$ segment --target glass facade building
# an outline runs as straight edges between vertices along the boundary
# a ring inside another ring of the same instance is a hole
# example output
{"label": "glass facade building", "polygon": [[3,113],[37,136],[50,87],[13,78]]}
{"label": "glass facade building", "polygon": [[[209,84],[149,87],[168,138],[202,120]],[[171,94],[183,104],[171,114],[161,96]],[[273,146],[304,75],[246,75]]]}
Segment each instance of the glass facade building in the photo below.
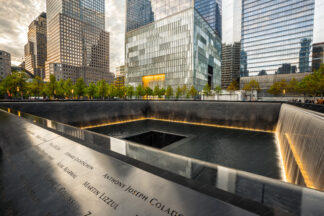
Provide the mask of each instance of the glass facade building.
{"label": "glass facade building", "polygon": [[[174,88],[185,85],[189,87],[194,85],[197,90],[202,90],[207,83],[214,87],[221,84],[221,42],[220,38],[199,13],[193,8],[189,8],[173,15],[169,16],[126,33],[126,84],[135,86],[140,85],[148,86],[152,88],[156,85],[166,88],[169,85]],[[179,10],[176,7],[175,11]]]}
{"label": "glass facade building", "polygon": [[207,22],[216,32],[221,38],[222,36],[222,0],[195,0],[195,8],[200,14]]}
{"label": "glass facade building", "polygon": [[312,54],[312,48],[314,28],[314,22],[315,0],[289,0],[285,1],[279,0],[258,0],[242,0],[242,6],[241,61],[241,73],[245,76],[251,76],[269,74],[307,72],[311,72]]}
{"label": "glass facade building", "polygon": [[222,0],[127,0],[127,17],[126,24],[127,22],[126,30],[127,32],[138,28],[153,22],[175,14],[180,12],[186,9],[194,7],[211,27],[221,38],[222,30]]}
{"label": "glass facade building", "polygon": [[102,79],[112,82],[114,76],[109,71],[109,33],[105,32],[105,0],[47,0],[48,45],[48,49],[46,67],[46,80],[49,79],[50,74],[54,74],[57,79],[71,79],[75,82],[78,78],[82,77],[87,83],[91,82],[95,82]]}

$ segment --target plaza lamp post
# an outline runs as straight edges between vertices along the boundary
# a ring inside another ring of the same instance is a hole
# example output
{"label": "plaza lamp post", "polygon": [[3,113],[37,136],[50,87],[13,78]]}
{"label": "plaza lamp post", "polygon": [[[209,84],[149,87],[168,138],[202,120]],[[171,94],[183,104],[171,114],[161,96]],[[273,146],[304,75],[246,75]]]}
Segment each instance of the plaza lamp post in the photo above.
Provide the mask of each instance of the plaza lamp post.
{"label": "plaza lamp post", "polygon": [[74,98],[74,89],[72,89],[72,101]]}

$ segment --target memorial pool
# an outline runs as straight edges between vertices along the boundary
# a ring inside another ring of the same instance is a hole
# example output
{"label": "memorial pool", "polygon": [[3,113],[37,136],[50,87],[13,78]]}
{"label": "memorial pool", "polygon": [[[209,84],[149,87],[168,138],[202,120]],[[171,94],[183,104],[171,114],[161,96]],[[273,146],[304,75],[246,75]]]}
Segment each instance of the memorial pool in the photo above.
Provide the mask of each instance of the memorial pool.
{"label": "memorial pool", "polygon": [[[223,166],[253,173],[277,179],[282,179],[282,166],[280,163],[280,156],[277,147],[274,133],[248,130],[233,129],[195,125],[154,120],[142,120],[133,122],[112,125],[88,129],[89,130],[116,138],[128,140],[128,137],[133,137],[137,135],[141,136],[150,132],[155,131],[162,133],[177,135],[185,138],[181,139],[161,148],[162,150],[212,163],[218,164]],[[140,139],[129,140],[141,144],[143,144]]]}

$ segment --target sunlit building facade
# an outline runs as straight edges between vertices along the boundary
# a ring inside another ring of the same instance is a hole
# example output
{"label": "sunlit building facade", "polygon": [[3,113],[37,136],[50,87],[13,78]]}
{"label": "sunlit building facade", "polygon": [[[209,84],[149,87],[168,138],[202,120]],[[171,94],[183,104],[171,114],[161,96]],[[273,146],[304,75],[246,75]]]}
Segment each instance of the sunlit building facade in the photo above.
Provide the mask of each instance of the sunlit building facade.
{"label": "sunlit building facade", "polygon": [[48,50],[46,66],[46,80],[49,79],[50,74],[54,74],[57,79],[71,79],[75,82],[78,78],[82,77],[88,83],[104,79],[109,82],[113,82],[113,74],[109,72],[109,33],[105,31],[105,0],[72,0],[68,1],[62,0],[47,0],[48,46]]}
{"label": "sunlit building facade", "polygon": [[[152,88],[157,85],[165,88],[170,85],[174,88],[185,85],[192,86],[201,91],[207,83],[213,87],[221,84],[221,40],[219,36],[216,32],[200,14],[194,7],[194,1],[190,0],[170,1],[127,0],[127,8],[126,59],[126,84],[135,86],[140,85],[148,86]],[[137,8],[147,9],[136,16],[137,11],[142,11]],[[134,24],[134,20],[138,20],[137,25]]]}
{"label": "sunlit building facade", "polygon": [[42,13],[42,14],[38,16],[36,20],[35,20],[29,25],[28,34],[28,41],[24,48],[25,53],[24,57],[25,61],[25,69],[34,75],[42,78],[43,80],[45,77],[45,64],[47,56],[47,26],[46,13]]}
{"label": "sunlit building facade", "polygon": [[[242,0],[242,43],[241,50],[242,54],[241,59],[245,60],[241,67],[243,67],[244,75],[253,76],[261,74],[271,74],[282,73],[289,70],[293,73],[304,72],[311,72],[312,58],[312,45],[314,41],[315,34],[319,25],[314,24],[315,7],[323,7],[323,1],[319,0],[296,0],[278,1],[280,0],[268,1]],[[320,19],[324,22],[323,15],[317,19]]]}

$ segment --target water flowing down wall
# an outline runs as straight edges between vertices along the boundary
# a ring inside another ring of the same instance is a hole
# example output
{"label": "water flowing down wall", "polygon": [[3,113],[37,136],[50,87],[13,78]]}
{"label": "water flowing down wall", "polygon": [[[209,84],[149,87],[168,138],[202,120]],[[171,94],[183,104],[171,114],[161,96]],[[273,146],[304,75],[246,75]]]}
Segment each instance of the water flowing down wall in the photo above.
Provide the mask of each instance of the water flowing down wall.
{"label": "water flowing down wall", "polygon": [[300,108],[287,104],[283,104],[281,108],[277,129],[277,134],[280,144],[281,153],[283,160],[287,181],[297,184],[324,191],[324,114]]}
{"label": "water flowing down wall", "polygon": [[142,118],[151,118],[161,120],[178,121],[182,121],[194,123],[202,123],[222,126],[237,127],[249,129],[254,129],[270,131],[274,131],[278,120],[281,103],[221,102],[195,101],[68,101],[64,102],[28,102],[6,103],[0,103],[0,106],[9,107],[9,108],[63,123],[83,127],[121,121],[138,120]]}

